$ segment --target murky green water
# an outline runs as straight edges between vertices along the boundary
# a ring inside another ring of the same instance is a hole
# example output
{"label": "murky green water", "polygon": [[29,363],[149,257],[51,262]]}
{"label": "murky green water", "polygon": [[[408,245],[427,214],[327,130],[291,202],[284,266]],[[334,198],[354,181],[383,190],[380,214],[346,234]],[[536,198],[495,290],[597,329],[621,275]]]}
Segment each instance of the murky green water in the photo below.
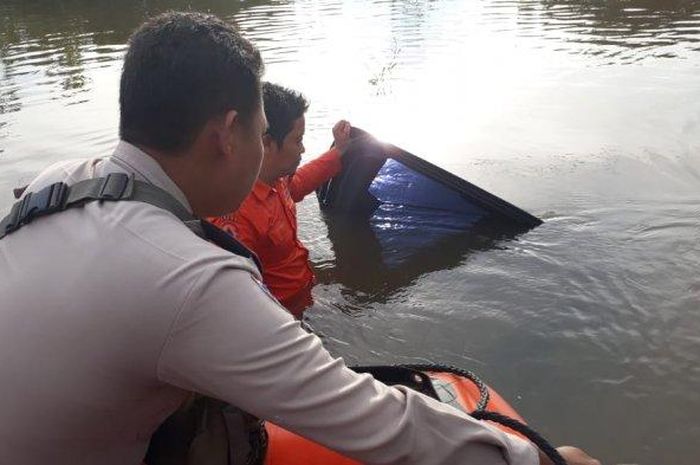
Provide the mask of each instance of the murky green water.
{"label": "murky green water", "polygon": [[147,15],[167,9],[207,9],[235,22],[260,47],[267,64],[267,78],[304,91],[312,103],[308,116],[307,155],[322,151],[330,141],[330,125],[341,117],[460,175],[547,220],[544,225],[514,240],[493,243],[457,242],[423,254],[418,262],[390,274],[381,273],[361,240],[349,245],[343,225],[325,223],[312,197],[300,207],[301,233],[318,271],[317,306],[307,314],[331,350],[351,362],[440,361],[468,367],[480,373],[554,443],[577,443],[609,463],[695,465],[700,455],[700,182],[700,2],[679,0],[584,1],[576,0],[239,2],[231,0],[174,1],[0,0],[0,208],[5,211],[12,202],[11,188],[29,181],[42,167],[61,158],[106,155],[116,143],[118,78],[127,35]]}

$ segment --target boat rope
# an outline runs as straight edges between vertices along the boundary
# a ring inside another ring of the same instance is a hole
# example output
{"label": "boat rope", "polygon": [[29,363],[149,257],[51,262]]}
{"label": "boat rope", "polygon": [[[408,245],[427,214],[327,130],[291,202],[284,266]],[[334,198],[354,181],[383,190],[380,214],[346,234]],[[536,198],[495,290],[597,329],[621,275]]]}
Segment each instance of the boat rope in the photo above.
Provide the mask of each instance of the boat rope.
{"label": "boat rope", "polygon": [[475,411],[481,411],[485,410],[490,399],[489,389],[486,385],[474,372],[449,365],[433,364],[404,364],[396,366],[418,371],[448,372],[468,379],[479,389],[480,397],[476,405]]}
{"label": "boat rope", "polygon": [[547,440],[534,430],[522,422],[515,419],[499,413],[486,410],[487,405],[489,401],[489,390],[485,383],[473,372],[449,365],[433,364],[403,364],[395,366],[423,372],[427,371],[451,373],[468,379],[479,389],[480,397],[475,409],[468,414],[476,419],[490,421],[498,423],[520,433],[534,444],[556,465],[568,465],[561,455]]}

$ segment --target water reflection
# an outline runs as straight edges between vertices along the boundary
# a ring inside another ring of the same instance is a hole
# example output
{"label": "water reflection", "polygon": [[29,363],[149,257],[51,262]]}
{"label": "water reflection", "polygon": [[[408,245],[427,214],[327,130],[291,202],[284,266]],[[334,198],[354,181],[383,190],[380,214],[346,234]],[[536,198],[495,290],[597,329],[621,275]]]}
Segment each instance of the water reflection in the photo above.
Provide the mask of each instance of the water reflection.
{"label": "water reflection", "polygon": [[[49,98],[59,100],[69,105],[87,101],[79,96],[91,89],[90,71],[106,66],[121,59],[128,36],[145,18],[167,10],[192,10],[193,6],[191,1],[136,1],[77,0],[62,2],[31,0],[9,0],[0,5],[0,71],[0,113],[18,112],[25,104],[38,104],[48,97],[39,93],[39,89],[46,89]],[[223,0],[203,0],[196,3],[196,11],[209,11],[224,17],[232,15],[241,8],[241,4]],[[254,5],[265,2],[247,2]]]}
{"label": "water reflection", "polygon": [[[235,22],[261,48],[268,64],[302,61],[315,54],[319,63],[338,52],[338,42],[329,39],[334,28],[345,32],[342,53],[354,48],[362,53],[380,48],[381,52],[365,58],[360,70],[348,70],[380,96],[390,94],[395,83],[417,73],[429,62],[430,53],[451,49],[453,21],[467,22],[466,37],[473,33],[479,38],[480,19],[487,18],[494,31],[514,32],[523,39],[537,39],[537,48],[549,41],[553,50],[596,57],[604,63],[630,63],[652,58],[684,58],[700,49],[700,0],[616,0],[604,2],[573,0],[498,0],[477,5],[471,2],[397,1],[377,1],[369,8],[344,1],[292,2],[206,0],[106,1],[74,0],[63,2],[43,0],[5,0],[0,8],[0,113],[5,114],[18,111],[23,105],[40,103],[47,98],[74,104],[86,101],[85,93],[94,85],[90,71],[120,59],[128,35],[146,17],[169,9],[209,11]],[[30,95],[17,91],[20,87],[26,90],[28,84],[36,86]],[[365,43],[363,35],[354,34],[359,26],[371,41]],[[38,93],[40,88],[48,88],[48,96]]]}
{"label": "water reflection", "polygon": [[504,247],[523,230],[498,222],[482,222],[471,227],[470,231],[454,231],[450,234],[441,233],[432,240],[427,240],[415,231],[394,231],[378,230],[370,220],[327,211],[323,216],[335,258],[334,265],[318,270],[320,283],[341,283],[356,304],[389,303],[397,293],[409,287],[420,277],[431,272],[451,269],[461,265],[474,253]]}
{"label": "water reflection", "polygon": [[567,44],[557,47],[572,53],[599,56],[610,59],[609,63],[628,63],[641,61],[647,58],[668,58],[685,57],[687,53],[700,50],[696,44],[700,41],[700,2],[695,0],[615,0],[595,2],[575,0],[525,0],[517,2],[518,27],[523,36],[538,36]]}

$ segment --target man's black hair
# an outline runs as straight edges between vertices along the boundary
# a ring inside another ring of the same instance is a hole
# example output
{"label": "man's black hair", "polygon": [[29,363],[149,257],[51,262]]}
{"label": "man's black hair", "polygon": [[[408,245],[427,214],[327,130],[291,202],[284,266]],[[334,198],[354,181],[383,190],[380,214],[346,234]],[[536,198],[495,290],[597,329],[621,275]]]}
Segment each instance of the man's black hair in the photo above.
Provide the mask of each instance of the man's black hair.
{"label": "man's black hair", "polygon": [[300,93],[273,83],[264,82],[262,87],[263,91],[263,99],[268,128],[267,133],[281,146],[285,137],[291,130],[295,120],[304,115],[309,105],[304,96]]}
{"label": "man's black hair", "polygon": [[260,77],[264,67],[258,50],[238,33],[234,27],[214,16],[198,13],[171,12],[154,17],[141,26],[130,38],[120,82],[120,137],[127,142],[166,151],[170,151],[189,148],[208,119],[235,109],[245,122],[256,110],[260,101]]}

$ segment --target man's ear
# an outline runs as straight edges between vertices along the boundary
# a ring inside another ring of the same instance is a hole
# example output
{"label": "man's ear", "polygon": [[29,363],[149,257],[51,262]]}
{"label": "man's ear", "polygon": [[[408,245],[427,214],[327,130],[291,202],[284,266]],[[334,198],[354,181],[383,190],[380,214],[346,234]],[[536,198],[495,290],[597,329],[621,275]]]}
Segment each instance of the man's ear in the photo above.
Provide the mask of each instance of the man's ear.
{"label": "man's ear", "polygon": [[265,154],[267,154],[274,150],[278,148],[277,142],[274,139],[270,134],[264,134],[262,139],[263,145],[265,152]]}
{"label": "man's ear", "polygon": [[240,123],[240,119],[237,111],[233,110],[229,110],[224,116],[221,125],[220,130],[218,133],[218,144],[220,149],[225,155],[230,156],[232,155],[235,149],[234,138],[234,134]]}

